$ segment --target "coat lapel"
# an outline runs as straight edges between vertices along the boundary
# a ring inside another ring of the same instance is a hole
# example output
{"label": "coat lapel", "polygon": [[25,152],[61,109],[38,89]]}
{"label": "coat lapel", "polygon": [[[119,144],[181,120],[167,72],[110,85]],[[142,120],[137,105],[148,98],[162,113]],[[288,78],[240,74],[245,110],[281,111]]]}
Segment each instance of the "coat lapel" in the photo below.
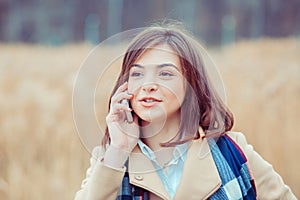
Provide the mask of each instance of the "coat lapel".
{"label": "coat lapel", "polygon": [[[200,139],[194,140],[189,148],[182,175],[180,183],[176,193],[174,199],[206,199],[216,191],[221,185],[221,181],[208,144],[206,138],[202,137]],[[151,162],[147,157],[143,155],[138,147],[136,147],[130,156],[129,161],[129,169],[130,183],[143,188],[155,194],[163,199],[169,199],[169,196],[164,187]]]}
{"label": "coat lapel", "polygon": [[136,146],[136,147],[131,154],[129,158],[129,171],[130,183],[137,186],[145,189],[153,193],[163,199],[169,199],[169,195],[165,189],[163,184],[160,179],[151,161],[143,154],[138,146]]}
{"label": "coat lapel", "polygon": [[214,193],[221,185],[221,180],[217,169],[215,164],[208,144],[206,139],[202,138],[194,141],[189,150],[187,156],[185,163],[181,180],[176,194],[174,199],[206,199]]}

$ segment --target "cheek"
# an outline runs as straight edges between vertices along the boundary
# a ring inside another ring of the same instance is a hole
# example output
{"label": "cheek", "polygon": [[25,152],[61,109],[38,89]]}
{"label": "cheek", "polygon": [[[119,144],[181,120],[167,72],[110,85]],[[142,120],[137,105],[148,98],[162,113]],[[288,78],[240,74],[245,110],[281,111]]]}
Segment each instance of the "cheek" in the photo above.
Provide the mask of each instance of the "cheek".
{"label": "cheek", "polygon": [[178,101],[182,102],[186,93],[186,85],[184,80],[182,79],[181,79],[177,80],[177,81],[173,83],[173,93],[176,97]]}
{"label": "cheek", "polygon": [[132,82],[129,78],[128,83],[128,87],[127,91],[128,89],[128,93],[134,94],[136,92],[137,88],[137,84],[133,81]]}
{"label": "cheek", "polygon": [[175,102],[176,100],[176,103],[180,106],[181,106],[184,100],[185,96],[185,92],[183,90],[179,90],[174,94],[173,92],[173,98]]}
{"label": "cheek", "polygon": [[180,84],[177,83],[179,82],[172,84],[172,87],[164,88],[166,89],[166,93],[170,102],[171,104],[172,102],[177,104],[182,105],[186,93],[184,85]]}

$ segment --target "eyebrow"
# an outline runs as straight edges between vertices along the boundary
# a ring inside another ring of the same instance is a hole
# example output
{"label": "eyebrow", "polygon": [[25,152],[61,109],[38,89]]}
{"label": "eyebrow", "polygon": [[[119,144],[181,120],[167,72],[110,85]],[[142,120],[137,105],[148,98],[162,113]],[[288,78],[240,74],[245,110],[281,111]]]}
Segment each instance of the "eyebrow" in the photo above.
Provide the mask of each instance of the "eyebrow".
{"label": "eyebrow", "polygon": [[[177,71],[180,71],[178,67],[175,65],[171,63],[165,63],[157,65],[158,68],[169,67],[167,66],[175,68]],[[145,67],[139,64],[133,64],[132,67],[145,68]]]}

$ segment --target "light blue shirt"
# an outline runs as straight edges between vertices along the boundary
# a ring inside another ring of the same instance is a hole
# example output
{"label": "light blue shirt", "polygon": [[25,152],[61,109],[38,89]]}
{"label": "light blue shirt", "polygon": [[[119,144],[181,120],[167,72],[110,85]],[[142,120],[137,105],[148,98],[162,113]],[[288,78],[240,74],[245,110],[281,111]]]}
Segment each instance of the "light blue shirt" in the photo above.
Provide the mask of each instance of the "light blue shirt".
{"label": "light blue shirt", "polygon": [[158,164],[156,157],[153,151],[144,143],[140,140],[139,139],[138,144],[143,154],[149,158],[152,162],[166,190],[172,199],[173,199],[178,187],[181,178],[184,165],[186,158],[188,148],[189,144],[188,142],[180,145],[177,145],[174,149],[173,154],[173,158],[169,163],[167,167],[167,171],[168,173],[166,174],[163,167]]}

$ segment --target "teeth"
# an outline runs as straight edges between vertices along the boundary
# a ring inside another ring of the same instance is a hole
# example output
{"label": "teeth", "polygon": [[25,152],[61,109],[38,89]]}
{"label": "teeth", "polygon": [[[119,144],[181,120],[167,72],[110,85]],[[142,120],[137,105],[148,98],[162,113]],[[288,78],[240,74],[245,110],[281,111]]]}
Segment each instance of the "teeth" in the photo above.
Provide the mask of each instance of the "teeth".
{"label": "teeth", "polygon": [[150,102],[154,102],[154,100],[152,99],[146,99],[143,101],[150,103]]}

